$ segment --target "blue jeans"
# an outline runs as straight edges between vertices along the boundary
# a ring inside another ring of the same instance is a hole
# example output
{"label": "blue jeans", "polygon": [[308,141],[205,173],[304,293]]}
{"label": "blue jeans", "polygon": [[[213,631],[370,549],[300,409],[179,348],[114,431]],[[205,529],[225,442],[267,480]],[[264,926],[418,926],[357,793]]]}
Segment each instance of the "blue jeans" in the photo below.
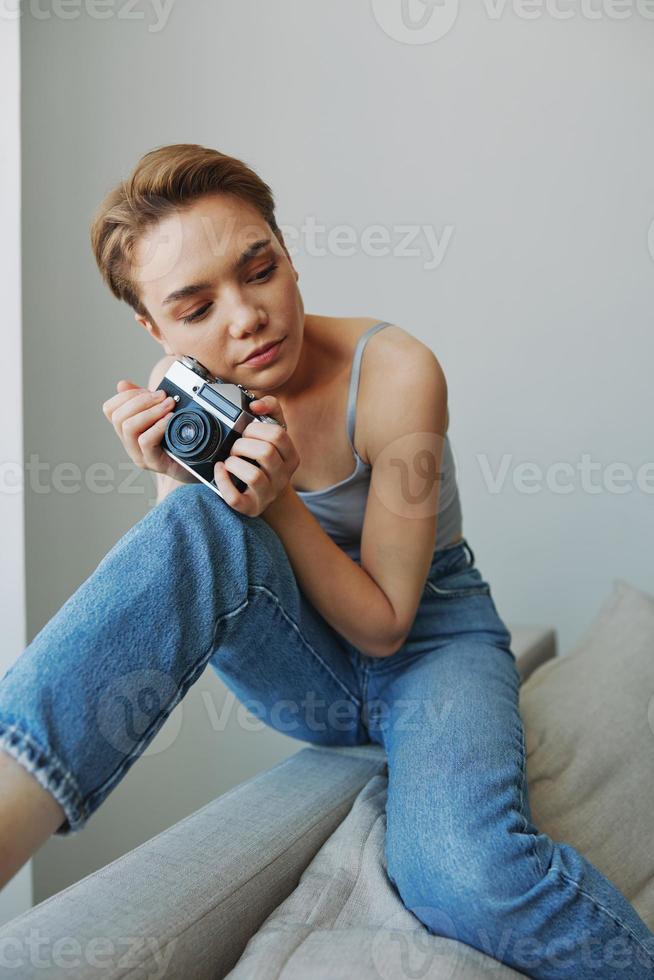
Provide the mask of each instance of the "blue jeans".
{"label": "blue jeans", "polygon": [[362,654],[323,619],[300,591],[281,541],[264,519],[241,516],[202,483],[179,487],[131,528],[0,679],[0,747],[22,763],[60,803],[67,817],[57,834],[79,831],[145,749],[185,693],[209,664],[236,696],[269,725],[299,740],[322,745],[380,743],[388,758],[386,857],[388,874],[404,904],[434,933],[461,940],[533,978],[645,978],[654,975],[654,936],[618,889],[570,845],[553,841],[533,825],[528,800],[523,729],[518,706],[519,676],[508,633],[466,540],[435,552],[410,637],[394,656],[380,660]]}

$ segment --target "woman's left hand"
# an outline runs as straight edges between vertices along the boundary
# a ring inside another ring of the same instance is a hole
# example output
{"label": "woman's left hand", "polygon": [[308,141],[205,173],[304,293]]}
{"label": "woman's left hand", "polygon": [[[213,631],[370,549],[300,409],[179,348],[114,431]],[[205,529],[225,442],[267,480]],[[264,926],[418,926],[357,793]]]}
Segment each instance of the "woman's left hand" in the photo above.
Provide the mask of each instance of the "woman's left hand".
{"label": "woman's left hand", "polygon": [[[279,425],[261,421],[250,422],[241,435],[232,445],[229,456],[223,461],[215,462],[214,477],[217,486],[226,502],[237,511],[251,517],[259,516],[287,487],[293,474],[299,465],[300,459],[292,440],[284,427],[285,421],[279,401],[272,394],[250,402],[248,408],[254,414],[265,414],[275,419]],[[248,485],[244,492],[239,491],[228,474],[233,474]],[[256,466],[250,460],[255,460],[260,465]]]}

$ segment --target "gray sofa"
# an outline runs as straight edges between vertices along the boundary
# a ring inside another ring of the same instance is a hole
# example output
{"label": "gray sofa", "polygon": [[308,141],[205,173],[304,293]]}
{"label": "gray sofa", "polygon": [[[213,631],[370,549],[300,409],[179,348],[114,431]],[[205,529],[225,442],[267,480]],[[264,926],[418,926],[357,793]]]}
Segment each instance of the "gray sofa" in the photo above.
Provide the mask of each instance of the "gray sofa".
{"label": "gray sofa", "polygon": [[[142,845],[6,924],[0,931],[0,948],[9,976],[63,978],[213,978],[294,978],[300,980],[404,976],[392,964],[399,931],[411,942],[426,934],[432,942],[428,967],[418,974],[422,977],[480,977],[492,974],[498,980],[520,975],[461,942],[431,935],[403,906],[383,869],[383,844],[386,773],[384,750],[372,743],[358,748],[305,747],[283,762],[241,784]],[[550,629],[509,624],[522,679],[556,654],[556,634]],[[39,956],[32,952],[36,936],[41,943]]]}

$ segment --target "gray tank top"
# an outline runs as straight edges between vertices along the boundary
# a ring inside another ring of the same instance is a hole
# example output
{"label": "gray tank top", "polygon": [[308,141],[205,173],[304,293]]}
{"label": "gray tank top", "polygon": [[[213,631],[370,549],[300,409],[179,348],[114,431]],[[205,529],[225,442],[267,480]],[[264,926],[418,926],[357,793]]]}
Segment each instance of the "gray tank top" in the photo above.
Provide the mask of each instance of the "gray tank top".
{"label": "gray tank top", "polygon": [[[315,491],[295,491],[314,515],[328,535],[354,560],[360,564],[360,542],[369,487],[371,467],[358,455],[354,446],[356,407],[361,361],[365,345],[372,334],[390,324],[384,321],[374,325],[362,334],[358,341],[354,354],[350,380],[347,414],[347,428],[349,441],[356,461],[354,471],[345,479],[329,487]],[[444,440],[442,463],[442,480],[439,499],[439,510],[435,546],[434,550],[444,547],[462,535],[462,518],[453,455],[447,434]]]}

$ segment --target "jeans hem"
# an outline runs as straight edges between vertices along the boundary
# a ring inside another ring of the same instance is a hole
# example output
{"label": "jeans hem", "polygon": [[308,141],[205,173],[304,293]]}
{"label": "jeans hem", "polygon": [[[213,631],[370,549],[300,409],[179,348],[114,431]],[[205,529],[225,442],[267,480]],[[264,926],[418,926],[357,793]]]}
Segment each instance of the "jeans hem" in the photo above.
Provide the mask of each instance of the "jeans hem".
{"label": "jeans hem", "polygon": [[18,725],[0,721],[0,747],[37,780],[41,786],[51,794],[64,811],[66,819],[54,833],[64,836],[80,830],[87,820],[87,812],[80,792],[74,779],[61,762],[51,751],[46,751],[31,735],[24,731]]}

